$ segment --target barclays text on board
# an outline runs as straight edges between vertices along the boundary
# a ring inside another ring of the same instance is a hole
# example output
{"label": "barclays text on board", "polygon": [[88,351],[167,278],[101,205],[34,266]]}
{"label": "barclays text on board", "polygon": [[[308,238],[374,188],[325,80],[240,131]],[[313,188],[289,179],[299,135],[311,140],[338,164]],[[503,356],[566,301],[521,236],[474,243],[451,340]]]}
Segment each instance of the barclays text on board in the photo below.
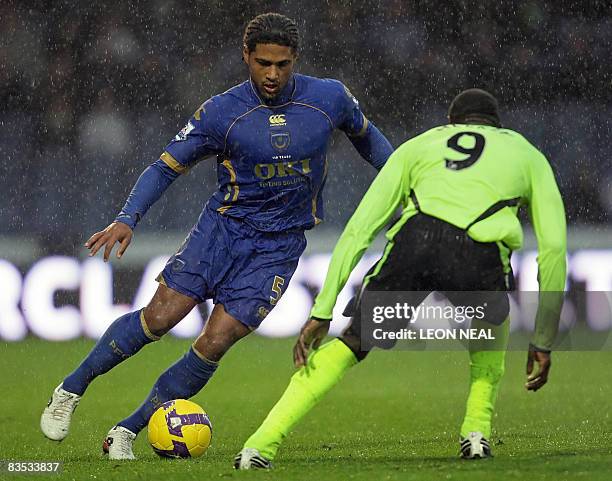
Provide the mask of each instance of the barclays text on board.
{"label": "barclays text on board", "polygon": [[[103,333],[111,322],[122,314],[144,306],[157,288],[155,278],[167,259],[163,257],[154,258],[144,267],[139,284],[135,289],[131,305],[113,303],[113,267],[97,258],[82,260],[73,257],[53,256],[39,259],[23,274],[11,261],[0,259],[0,277],[2,284],[0,291],[0,339],[7,341],[18,341],[30,334],[44,339],[59,341],[84,336],[96,339]],[[271,337],[284,337],[296,335],[312,307],[313,296],[323,285],[331,254],[313,254],[302,258],[295,274],[282,298],[257,331],[261,335]],[[591,291],[612,291],[612,249],[574,251],[568,258],[568,287]],[[364,258],[354,271],[337,302],[330,331],[332,335],[340,333],[349,320],[341,314],[345,305],[354,294],[364,275],[379,256],[371,255]],[[536,251],[527,251],[513,255],[513,267],[520,291],[538,291]],[[199,310],[195,309],[170,332],[179,337],[196,337],[205,322]],[[595,330],[612,329],[607,319],[598,315],[596,308],[590,309],[587,305],[585,322]],[[58,291],[74,291],[78,293],[79,305],[56,305],[55,296]],[[525,315],[524,318],[512,319],[512,329],[531,329],[534,320]],[[208,301],[208,313],[213,305]]]}

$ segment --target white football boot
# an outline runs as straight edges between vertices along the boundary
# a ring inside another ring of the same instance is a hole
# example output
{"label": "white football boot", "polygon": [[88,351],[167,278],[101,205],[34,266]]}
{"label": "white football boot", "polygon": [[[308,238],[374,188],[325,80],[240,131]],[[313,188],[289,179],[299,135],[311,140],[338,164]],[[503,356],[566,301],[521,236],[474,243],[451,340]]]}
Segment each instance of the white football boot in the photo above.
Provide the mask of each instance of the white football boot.
{"label": "white football boot", "polygon": [[463,459],[480,459],[492,457],[490,445],[488,441],[481,432],[470,432],[467,437],[460,441],[460,454]]}
{"label": "white football boot", "polygon": [[126,428],[119,426],[114,426],[109,432],[103,443],[103,452],[109,455],[109,460],[131,460],[136,459],[132,451],[132,447],[137,435]]}
{"label": "white football boot", "polygon": [[261,455],[257,449],[253,448],[243,448],[241,452],[234,458],[234,468],[239,470],[260,469],[272,469],[272,463]]}
{"label": "white football boot", "polygon": [[64,390],[60,384],[53,392],[49,401],[41,416],[40,425],[43,434],[48,438],[55,441],[62,441],[68,434],[72,416],[82,397]]}

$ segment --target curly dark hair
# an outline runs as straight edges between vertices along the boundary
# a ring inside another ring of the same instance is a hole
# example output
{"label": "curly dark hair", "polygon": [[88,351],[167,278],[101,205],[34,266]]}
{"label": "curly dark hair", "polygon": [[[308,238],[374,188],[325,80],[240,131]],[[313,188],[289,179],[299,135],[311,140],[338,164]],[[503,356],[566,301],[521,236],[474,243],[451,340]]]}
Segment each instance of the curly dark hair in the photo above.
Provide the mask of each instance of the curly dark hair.
{"label": "curly dark hair", "polygon": [[296,53],[298,52],[300,39],[297,25],[295,21],[288,17],[277,13],[265,13],[257,16],[248,23],[245,29],[243,40],[244,45],[249,52],[255,50],[257,44],[262,43],[267,43],[280,45],[289,47]]}

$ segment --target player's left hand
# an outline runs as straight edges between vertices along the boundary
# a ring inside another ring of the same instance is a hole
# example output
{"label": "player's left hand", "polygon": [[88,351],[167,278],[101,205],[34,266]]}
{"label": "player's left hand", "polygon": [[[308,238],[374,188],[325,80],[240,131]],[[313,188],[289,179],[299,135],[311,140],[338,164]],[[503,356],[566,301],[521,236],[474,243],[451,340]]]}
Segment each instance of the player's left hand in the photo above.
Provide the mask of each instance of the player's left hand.
{"label": "player's left hand", "polygon": [[[551,359],[550,352],[537,351],[530,346],[528,353],[528,357],[526,369],[527,376],[527,380],[525,387],[527,390],[535,392],[546,384],[548,378],[548,374],[551,366]],[[534,363],[537,362],[538,366],[537,372],[534,372]]]}
{"label": "player's left hand", "polygon": [[329,329],[330,322],[326,321],[320,321],[315,319],[311,319],[306,322],[302,328],[299,336],[293,350],[295,367],[300,368],[306,364],[310,348],[317,349],[327,334]]}

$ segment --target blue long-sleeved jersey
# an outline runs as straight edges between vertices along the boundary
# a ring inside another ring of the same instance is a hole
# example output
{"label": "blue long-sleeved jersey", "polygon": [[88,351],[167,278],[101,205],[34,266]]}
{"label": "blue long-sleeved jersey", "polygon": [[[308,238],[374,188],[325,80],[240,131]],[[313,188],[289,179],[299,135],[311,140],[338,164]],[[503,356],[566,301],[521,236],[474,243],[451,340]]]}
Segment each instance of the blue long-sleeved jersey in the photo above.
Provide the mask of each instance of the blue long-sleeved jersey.
{"label": "blue long-sleeved jersey", "polygon": [[250,80],[206,101],[194,114],[187,124],[166,147],[159,160],[143,172],[121,212],[116,219],[133,227],[176,177],[205,158],[216,155],[218,165],[218,189],[206,205],[224,215],[239,218],[258,230],[271,232],[295,229],[310,229],[323,218],[321,193],[327,173],[327,151],[332,132],[337,128],[343,130],[362,156],[379,170],[393,151],[391,144],[363,114],[357,101],[340,81],[294,74],[282,92],[271,102],[264,101]]}

